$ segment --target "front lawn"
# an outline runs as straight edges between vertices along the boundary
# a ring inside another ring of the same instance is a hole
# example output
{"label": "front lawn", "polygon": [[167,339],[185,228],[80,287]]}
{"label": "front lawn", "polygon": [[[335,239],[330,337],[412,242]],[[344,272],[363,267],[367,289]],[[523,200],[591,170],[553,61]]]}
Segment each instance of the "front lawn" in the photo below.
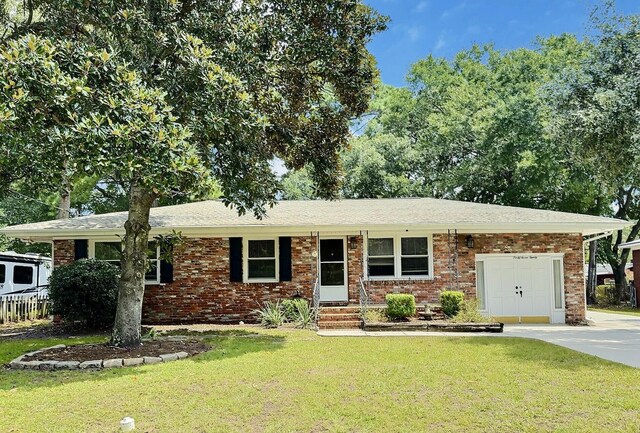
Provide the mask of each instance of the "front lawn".
{"label": "front lawn", "polygon": [[630,307],[618,306],[607,306],[605,307],[588,307],[588,311],[593,311],[606,313],[610,313],[627,315],[640,316],[640,309]]}
{"label": "front lawn", "polygon": [[[638,431],[640,427],[640,371],[541,342],[519,339],[482,337],[470,338],[417,337],[367,338],[322,338],[309,331],[286,330],[266,331],[251,329],[244,332],[221,333],[207,337],[215,350],[191,359],[153,366],[95,372],[56,372],[0,371],[0,432],[117,432],[120,418],[134,416],[138,432],[296,432],[523,431]],[[0,343],[0,362],[5,363],[20,352],[61,341],[25,340]]]}

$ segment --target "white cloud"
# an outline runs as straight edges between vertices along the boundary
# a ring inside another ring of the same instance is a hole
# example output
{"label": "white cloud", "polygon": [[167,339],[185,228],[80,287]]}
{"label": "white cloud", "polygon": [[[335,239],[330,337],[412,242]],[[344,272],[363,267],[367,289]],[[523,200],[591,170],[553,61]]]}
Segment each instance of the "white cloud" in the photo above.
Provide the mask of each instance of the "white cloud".
{"label": "white cloud", "polygon": [[425,11],[429,5],[429,2],[425,0],[423,0],[416,5],[414,9],[414,12],[418,12],[419,13]]}
{"label": "white cloud", "polygon": [[424,32],[425,28],[422,26],[412,26],[407,29],[406,32],[411,42],[415,42],[421,38]]}
{"label": "white cloud", "polygon": [[440,34],[433,47],[433,51],[436,52],[447,46],[447,42],[445,36],[442,34]]}

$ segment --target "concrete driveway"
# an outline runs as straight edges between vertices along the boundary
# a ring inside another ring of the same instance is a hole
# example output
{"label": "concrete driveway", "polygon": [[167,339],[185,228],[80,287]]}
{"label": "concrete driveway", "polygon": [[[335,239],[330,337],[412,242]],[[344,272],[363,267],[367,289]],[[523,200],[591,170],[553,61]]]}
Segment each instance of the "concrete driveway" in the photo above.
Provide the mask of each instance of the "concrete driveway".
{"label": "concrete driveway", "polygon": [[588,311],[587,317],[593,321],[593,326],[540,325],[505,325],[503,336],[521,337],[537,339],[609,360],[625,364],[633,367],[640,368],[640,317],[636,316],[595,312]]}
{"label": "concrete driveway", "polygon": [[640,317],[627,315],[592,312],[588,311],[587,317],[593,321],[593,326],[543,325],[505,325],[504,332],[500,334],[480,333],[422,332],[411,331],[407,332],[389,331],[385,332],[371,332],[360,330],[322,330],[317,333],[322,336],[397,336],[425,337],[448,336],[462,336],[492,338],[509,337],[517,337],[537,339],[605,359],[640,368]]}

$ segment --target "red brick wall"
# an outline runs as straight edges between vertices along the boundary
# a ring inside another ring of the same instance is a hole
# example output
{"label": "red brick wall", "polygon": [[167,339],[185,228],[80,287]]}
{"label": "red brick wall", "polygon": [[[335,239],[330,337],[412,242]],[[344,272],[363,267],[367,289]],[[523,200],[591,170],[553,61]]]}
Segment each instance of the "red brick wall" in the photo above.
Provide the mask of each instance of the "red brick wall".
{"label": "red brick wall", "polygon": [[[292,237],[292,281],[273,283],[233,283],[229,281],[229,267],[228,238],[189,238],[174,253],[174,281],[170,284],[147,286],[144,299],[143,316],[144,323],[184,323],[207,322],[236,323],[241,320],[251,321],[256,319],[254,311],[265,302],[289,298],[297,294],[310,300],[317,271],[317,258],[311,255],[316,249],[316,237]],[[566,320],[570,323],[582,321],[585,314],[582,236],[578,234],[474,234],[474,249],[467,249],[465,240],[466,234],[459,234],[458,262],[459,286],[468,296],[475,296],[475,254],[484,253],[564,253]],[[386,293],[413,293],[418,302],[437,302],[440,291],[450,288],[447,234],[435,234],[433,238],[434,277],[430,280],[401,280],[368,282],[367,286],[372,302],[383,303]],[[351,248],[351,236],[347,242],[348,297],[350,303],[357,303],[359,298],[358,280],[362,275],[363,236],[354,236],[356,248]],[[73,241],[54,241],[54,265],[73,261]]]}
{"label": "red brick wall", "polygon": [[[474,248],[470,249],[466,247],[466,234],[460,234],[458,238],[458,286],[468,297],[476,297],[475,254],[512,253],[564,253],[566,319],[567,323],[576,323],[585,319],[584,280],[582,235],[578,234],[473,234]],[[450,278],[448,241],[446,234],[434,234],[433,239],[433,260],[434,272],[433,279],[414,280],[370,281],[367,285],[371,301],[375,303],[384,303],[384,298],[387,293],[411,293],[415,295],[417,303],[438,302],[441,290],[456,289],[455,280]]]}
{"label": "red brick wall", "polygon": [[313,286],[316,276],[316,259],[312,257],[312,252],[316,250],[316,240],[312,237],[294,237],[292,241],[292,281],[273,283],[244,283],[230,282],[229,273],[229,238],[190,238],[174,251],[174,280],[171,284],[147,286],[144,299],[143,312],[143,322],[148,323],[190,323],[203,322],[236,323],[240,321],[255,321],[256,317],[254,310],[260,308],[265,301],[275,301],[299,295],[311,300]]}
{"label": "red brick wall", "polygon": [[75,260],[75,244],[73,240],[58,240],[53,242],[53,263],[54,267],[71,263]]}

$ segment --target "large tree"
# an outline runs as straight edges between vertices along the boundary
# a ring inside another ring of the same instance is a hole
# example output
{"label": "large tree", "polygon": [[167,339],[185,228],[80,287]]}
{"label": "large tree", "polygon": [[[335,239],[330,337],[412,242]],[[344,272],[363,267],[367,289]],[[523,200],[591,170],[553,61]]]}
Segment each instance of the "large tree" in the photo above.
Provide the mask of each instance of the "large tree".
{"label": "large tree", "polygon": [[[25,3],[39,12],[39,20],[24,20],[14,26],[3,46],[0,115],[6,120],[0,130],[0,142],[32,165],[34,178],[60,177],[61,169],[72,163],[97,176],[115,181],[128,195],[128,214],[123,241],[122,269],[117,313],[111,342],[123,346],[139,344],[150,207],[159,197],[210,189],[213,179],[219,183],[225,202],[241,212],[251,211],[260,217],[276,195],[279,184],[268,163],[277,156],[293,169],[307,166],[321,196],[333,197],[339,176],[336,169],[339,150],[346,146],[349,121],[366,110],[376,77],[376,67],[365,46],[372,35],[385,27],[385,19],[357,0],[281,1],[116,1],[43,0]],[[48,167],[43,167],[43,151],[52,155]],[[21,16],[31,16],[31,9]]]}
{"label": "large tree", "polygon": [[612,267],[619,300],[626,285],[625,267],[629,257],[629,250],[618,248],[620,242],[634,240],[640,232],[640,174],[636,168],[640,163],[640,24],[638,16],[623,17],[616,16],[612,9],[613,3],[607,3],[603,13],[595,15],[595,22],[598,32],[594,42],[594,48],[577,69],[566,70],[547,90],[547,98],[553,109],[549,128],[554,138],[565,145],[570,151],[573,164],[589,168],[594,184],[598,184],[602,197],[601,201],[607,205],[603,214],[635,222],[629,231],[620,230],[600,242],[598,250],[600,257]]}

